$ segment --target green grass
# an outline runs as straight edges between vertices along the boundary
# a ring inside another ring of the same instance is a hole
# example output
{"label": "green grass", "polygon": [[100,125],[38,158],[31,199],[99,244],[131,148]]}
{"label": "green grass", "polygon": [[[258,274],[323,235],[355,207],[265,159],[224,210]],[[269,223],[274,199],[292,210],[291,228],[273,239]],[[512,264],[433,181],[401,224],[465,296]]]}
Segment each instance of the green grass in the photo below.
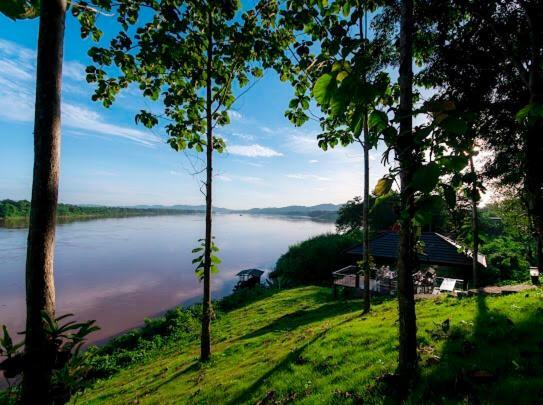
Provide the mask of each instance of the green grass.
{"label": "green grass", "polygon": [[[213,324],[213,360],[203,365],[198,362],[198,342],[193,340],[169,343],[139,364],[135,364],[88,389],[73,401],[79,403],[132,403],[219,404],[288,403],[316,404],[379,403],[391,401],[387,396],[391,388],[379,382],[382,375],[395,372],[397,357],[397,312],[395,299],[375,305],[370,315],[361,317],[359,300],[333,300],[329,288],[307,287],[282,291],[221,315]],[[543,302],[541,289],[505,297],[460,299],[442,297],[417,302],[418,328],[421,370],[419,379],[410,399],[412,403],[458,402],[467,400],[494,403],[527,403],[543,397]],[[450,330],[441,324],[450,318]]]}

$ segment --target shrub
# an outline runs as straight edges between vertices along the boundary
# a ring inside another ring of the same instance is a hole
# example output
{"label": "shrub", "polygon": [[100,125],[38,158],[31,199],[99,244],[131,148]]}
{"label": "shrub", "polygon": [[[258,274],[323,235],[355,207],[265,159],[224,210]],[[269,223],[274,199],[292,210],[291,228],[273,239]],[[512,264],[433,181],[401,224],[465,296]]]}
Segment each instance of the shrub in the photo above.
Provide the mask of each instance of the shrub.
{"label": "shrub", "polygon": [[527,259],[526,248],[524,244],[507,237],[493,239],[483,245],[481,249],[483,254],[487,255],[489,266],[485,273],[484,271],[482,276],[487,276],[492,282],[509,280],[518,281],[526,281],[529,277],[529,271],[530,263]]}
{"label": "shrub", "polygon": [[288,251],[279,258],[274,271],[270,274],[270,278],[280,283],[282,287],[307,284],[322,284],[330,282],[332,272],[349,263],[353,260],[344,251],[359,242],[361,238],[359,233],[354,232],[346,234],[326,234],[314,237],[310,239],[290,247]]}

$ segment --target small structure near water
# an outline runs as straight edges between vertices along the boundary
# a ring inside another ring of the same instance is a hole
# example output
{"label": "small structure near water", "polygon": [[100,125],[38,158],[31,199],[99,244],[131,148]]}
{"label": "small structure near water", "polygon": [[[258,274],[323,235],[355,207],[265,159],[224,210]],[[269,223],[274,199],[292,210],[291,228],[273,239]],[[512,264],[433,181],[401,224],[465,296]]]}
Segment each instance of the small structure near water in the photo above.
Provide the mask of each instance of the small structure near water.
{"label": "small structure near water", "polygon": [[259,285],[261,281],[261,277],[264,273],[264,271],[257,269],[247,269],[243,270],[236,274],[239,278],[239,280],[235,287],[236,290],[240,289],[249,288]]}

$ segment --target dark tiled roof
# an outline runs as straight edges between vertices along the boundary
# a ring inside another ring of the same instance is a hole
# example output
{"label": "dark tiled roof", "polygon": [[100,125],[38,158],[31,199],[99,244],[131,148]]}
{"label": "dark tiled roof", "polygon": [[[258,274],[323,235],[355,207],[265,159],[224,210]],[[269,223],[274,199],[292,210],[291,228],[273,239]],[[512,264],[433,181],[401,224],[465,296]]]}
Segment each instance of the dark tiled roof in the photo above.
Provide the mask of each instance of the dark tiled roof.
{"label": "dark tiled roof", "polygon": [[[449,266],[470,266],[472,262],[471,256],[461,251],[460,246],[448,238],[438,233],[430,232],[420,234],[420,239],[423,244],[423,254],[419,254],[419,259],[421,263]],[[384,232],[374,239],[370,241],[370,252],[373,257],[384,259],[397,259],[399,240],[399,233],[395,232]],[[346,252],[355,255],[363,255],[363,245],[357,245]],[[480,255],[478,260],[481,265],[486,267],[486,260],[484,256]]]}
{"label": "dark tiled roof", "polygon": [[243,270],[238,273],[237,272],[237,276],[242,276],[246,275],[255,276],[261,276],[264,272],[264,271],[257,269],[245,269],[247,270]]}

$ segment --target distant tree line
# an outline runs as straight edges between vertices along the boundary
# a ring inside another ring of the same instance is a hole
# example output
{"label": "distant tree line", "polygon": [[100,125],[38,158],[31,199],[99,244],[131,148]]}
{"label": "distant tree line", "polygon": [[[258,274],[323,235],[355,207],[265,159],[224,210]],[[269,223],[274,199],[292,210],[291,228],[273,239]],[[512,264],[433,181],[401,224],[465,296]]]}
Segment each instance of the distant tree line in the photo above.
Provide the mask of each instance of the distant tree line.
{"label": "distant tree line", "polygon": [[[57,217],[106,217],[129,216],[162,215],[169,215],[193,213],[198,211],[161,208],[136,208],[118,207],[96,206],[83,206],[67,204],[58,204]],[[0,219],[19,218],[29,218],[30,214],[30,202],[26,200],[16,201],[7,199],[0,201]]]}

